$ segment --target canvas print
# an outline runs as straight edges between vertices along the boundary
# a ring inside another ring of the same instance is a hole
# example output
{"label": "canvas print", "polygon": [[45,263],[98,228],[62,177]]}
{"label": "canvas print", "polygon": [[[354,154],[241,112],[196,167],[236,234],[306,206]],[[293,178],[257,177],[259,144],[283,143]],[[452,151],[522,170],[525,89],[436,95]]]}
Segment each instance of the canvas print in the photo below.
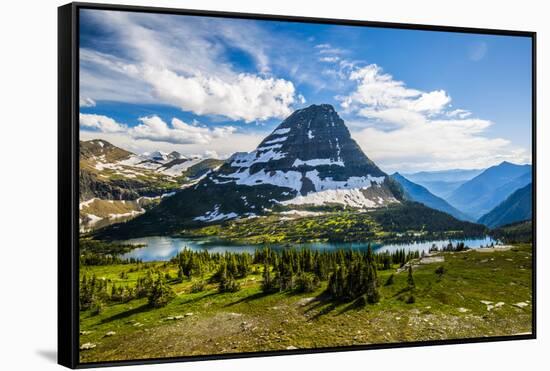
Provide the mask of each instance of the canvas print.
{"label": "canvas print", "polygon": [[532,41],[529,37],[283,21],[91,9],[79,9],[79,358],[82,363],[331,348],[496,337],[533,333],[532,261],[533,257],[532,76]]}

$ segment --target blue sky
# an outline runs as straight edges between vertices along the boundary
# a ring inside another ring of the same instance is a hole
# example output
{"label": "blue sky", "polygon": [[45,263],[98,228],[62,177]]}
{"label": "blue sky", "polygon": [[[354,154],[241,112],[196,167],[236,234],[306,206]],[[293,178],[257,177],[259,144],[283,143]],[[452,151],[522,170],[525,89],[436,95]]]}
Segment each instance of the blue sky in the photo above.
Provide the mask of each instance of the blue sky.
{"label": "blue sky", "polygon": [[529,38],[283,22],[228,19],[90,10],[81,10],[80,57],[81,139],[102,138],[136,152],[177,150],[185,154],[225,157],[236,151],[250,151],[292,111],[311,104],[330,103],[335,107],[366,154],[387,171],[406,171],[488,167],[505,160],[518,163],[529,163],[531,147],[531,42]]}

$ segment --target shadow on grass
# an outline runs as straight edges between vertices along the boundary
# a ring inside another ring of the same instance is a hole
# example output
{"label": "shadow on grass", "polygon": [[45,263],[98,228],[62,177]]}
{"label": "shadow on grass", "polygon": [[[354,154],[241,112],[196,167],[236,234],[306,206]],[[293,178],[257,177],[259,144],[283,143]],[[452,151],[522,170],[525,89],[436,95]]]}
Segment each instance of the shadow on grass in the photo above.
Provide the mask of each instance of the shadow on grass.
{"label": "shadow on grass", "polygon": [[408,292],[412,292],[414,288],[415,287],[406,286],[398,291],[394,294],[391,296],[394,298],[399,296],[403,294]]}
{"label": "shadow on grass", "polygon": [[106,323],[126,318],[131,316],[135,314],[146,312],[155,309],[147,304],[143,304],[143,305],[137,307],[120,313],[114,315],[106,318],[101,321],[101,323]]}
{"label": "shadow on grass", "polygon": [[340,303],[341,302],[333,300],[329,294],[323,293],[313,298],[315,299],[305,305],[306,309],[304,313],[307,314],[316,311],[318,312],[309,317],[309,321],[315,320],[335,310]]}
{"label": "shadow on grass", "polygon": [[339,311],[338,315],[341,315],[346,313],[350,311],[356,310],[367,309],[369,305],[373,305],[371,304],[367,304],[359,298],[357,298],[344,307],[343,309]]}
{"label": "shadow on grass", "polygon": [[230,303],[224,305],[224,307],[228,307],[236,305],[242,303],[247,303],[252,301],[257,300],[272,294],[273,293],[269,293],[259,292],[258,293],[245,297]]}
{"label": "shadow on grass", "polygon": [[193,303],[207,298],[211,296],[217,295],[218,293],[217,291],[213,291],[201,296],[200,296],[190,299],[180,302],[179,305],[184,305]]}
{"label": "shadow on grass", "polygon": [[[312,307],[318,308],[319,310],[317,313],[310,317],[309,321],[313,321],[319,318],[324,315],[328,314],[334,311],[337,307],[339,303],[334,301],[328,302],[324,301],[319,303]],[[324,304],[329,304],[327,305],[323,307]]]}

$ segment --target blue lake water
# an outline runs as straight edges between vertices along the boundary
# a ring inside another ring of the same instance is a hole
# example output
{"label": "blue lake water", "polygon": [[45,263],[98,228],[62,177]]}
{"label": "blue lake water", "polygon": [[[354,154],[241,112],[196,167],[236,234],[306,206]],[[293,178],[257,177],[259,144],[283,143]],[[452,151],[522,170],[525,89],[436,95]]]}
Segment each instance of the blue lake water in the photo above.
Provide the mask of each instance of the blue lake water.
{"label": "blue lake water", "polygon": [[[132,239],[120,242],[125,243],[147,245],[136,249],[123,255],[122,258],[137,258],[143,261],[165,261],[170,259],[181,251],[186,248],[195,251],[200,251],[207,250],[212,253],[236,252],[240,253],[244,252],[253,253],[256,249],[264,247],[264,245],[250,245],[234,244],[210,238],[183,238],[175,237],[160,236],[156,237],[148,237]],[[465,245],[471,248],[478,248],[482,246],[486,246],[498,242],[487,236],[483,238],[467,239],[450,239],[394,244],[379,244],[373,243],[372,245],[376,252],[393,251],[400,249],[404,249],[412,251],[427,252],[434,244],[438,247],[446,246],[450,241],[454,244],[463,241]],[[346,243],[316,242],[315,243],[297,244],[290,244],[296,248],[306,247],[318,250],[335,249],[347,249],[366,250],[369,244],[368,242],[354,243]],[[269,245],[274,249],[284,249],[287,245]]]}

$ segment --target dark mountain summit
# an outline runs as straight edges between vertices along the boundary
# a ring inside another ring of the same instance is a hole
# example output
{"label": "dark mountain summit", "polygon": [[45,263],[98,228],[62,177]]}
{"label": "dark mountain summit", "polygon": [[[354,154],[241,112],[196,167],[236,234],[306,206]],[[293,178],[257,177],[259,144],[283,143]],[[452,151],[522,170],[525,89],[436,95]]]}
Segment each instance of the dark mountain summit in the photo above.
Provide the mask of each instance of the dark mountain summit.
{"label": "dark mountain summit", "polygon": [[[268,136],[260,144],[255,151],[248,153],[236,153],[220,170],[218,180],[234,179],[238,183],[247,184],[247,179],[256,184],[268,183],[293,189],[303,195],[311,192],[329,189],[367,187],[374,181],[382,182],[386,176],[363,152],[351,136],[343,121],[331,105],[324,104],[311,106],[296,111],[286,119]],[[281,173],[286,173],[286,179],[278,179]]]}

